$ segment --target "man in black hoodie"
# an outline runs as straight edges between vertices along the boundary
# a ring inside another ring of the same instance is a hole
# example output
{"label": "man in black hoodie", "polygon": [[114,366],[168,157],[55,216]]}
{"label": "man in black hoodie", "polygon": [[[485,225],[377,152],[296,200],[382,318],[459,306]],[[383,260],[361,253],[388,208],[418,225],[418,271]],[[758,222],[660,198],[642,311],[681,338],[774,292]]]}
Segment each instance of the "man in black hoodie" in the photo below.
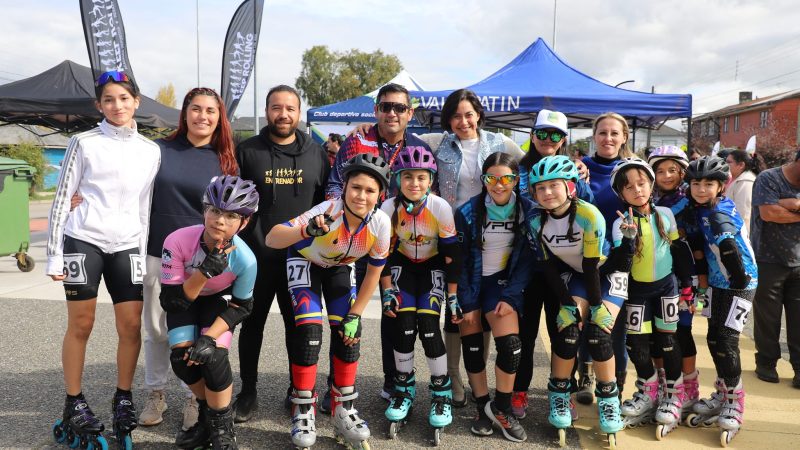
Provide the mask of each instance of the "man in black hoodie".
{"label": "man in black hoodie", "polygon": [[233,405],[236,422],[246,422],[258,408],[256,390],[259,357],[262,344],[264,327],[273,299],[277,297],[285,328],[285,344],[289,355],[290,336],[294,327],[294,319],[285,270],[286,250],[277,250],[266,247],[264,238],[274,225],[285,222],[305,212],[324,200],[324,186],[328,178],[330,169],[325,151],[307,134],[297,129],[300,118],[300,95],[293,87],[279,84],[268,91],[266,111],[267,125],[258,135],[241,142],[237,148],[237,156],[242,178],[254,181],[260,196],[259,209],[252,219],[252,224],[240,234],[256,255],[258,262],[258,277],[255,284],[253,311],[243,323],[239,338],[240,373],[242,388]]}

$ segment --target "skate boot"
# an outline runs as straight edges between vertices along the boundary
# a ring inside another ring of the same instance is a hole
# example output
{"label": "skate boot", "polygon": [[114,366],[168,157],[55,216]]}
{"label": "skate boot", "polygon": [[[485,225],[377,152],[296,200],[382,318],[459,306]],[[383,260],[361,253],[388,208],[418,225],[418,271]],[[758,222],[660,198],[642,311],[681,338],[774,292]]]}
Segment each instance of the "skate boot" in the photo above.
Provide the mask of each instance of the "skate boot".
{"label": "skate boot", "polygon": [[512,393],[511,401],[512,407],[512,411],[517,418],[521,420],[526,417],[526,411],[528,404],[528,399],[527,392],[520,391],[516,391]]}
{"label": "skate boot", "polygon": [[233,411],[229,406],[221,410],[208,409],[207,420],[208,426],[210,433],[210,439],[211,445],[214,450],[238,450],[238,446],[235,435],[233,425]]}
{"label": "skate boot", "polygon": [[667,381],[666,376],[665,370],[662,368],[657,368],[656,370],[658,381],[658,389],[657,404],[660,405],[664,398],[665,389]]}
{"label": "skate boot", "polygon": [[394,389],[389,401],[389,405],[385,411],[385,416],[390,422],[388,437],[392,439],[396,438],[397,434],[403,426],[407,423],[408,417],[412,410],[416,394],[415,379],[415,375],[413,371],[410,373],[396,372],[394,378]]}
{"label": "skate boot", "polygon": [[572,425],[572,420],[570,394],[571,385],[569,380],[552,378],[548,384],[549,409],[548,422],[558,429],[559,445],[563,448],[566,444],[566,429]]}
{"label": "skate boot", "polygon": [[474,434],[480,436],[488,436],[493,434],[492,422],[487,415],[485,411],[485,407],[487,403],[482,401],[483,400],[476,399],[476,417],[473,419],[470,430]]}
{"label": "skate boot", "polygon": [[207,401],[202,399],[197,399],[198,405],[198,419],[196,423],[184,431],[182,430],[178,432],[175,442],[176,447],[188,450],[201,449],[205,448],[209,444],[210,432],[207,420],[208,410]]}
{"label": "skate boot", "polygon": [[53,436],[57,443],[63,443],[67,445],[71,448],[87,449],[91,444],[93,448],[102,449],[108,449],[108,444],[105,438],[101,434],[104,430],[104,426],[91,410],[82,394],[79,394],[79,396],[72,400],[66,398],[62,418],[57,420],[52,427]]}
{"label": "skate boot", "polygon": [[297,449],[307,450],[316,443],[315,415],[315,407],[316,397],[312,391],[304,390],[293,390],[291,398],[292,408],[291,407],[292,419],[292,443]]}
{"label": "skate boot", "polygon": [[359,396],[353,386],[339,387],[332,385],[331,390],[334,426],[334,430],[337,441],[348,449],[355,450],[363,449],[369,450],[369,445],[367,440],[370,436],[370,431],[365,421],[359,417],[358,412],[353,405],[353,400]]}
{"label": "skate boot", "polygon": [[132,400],[132,395],[130,391],[122,393],[118,390],[112,401],[112,427],[114,435],[118,442],[120,448],[126,450],[131,450],[133,447],[131,433],[137,426],[136,410]]}
{"label": "skate boot", "polygon": [[684,374],[684,398],[682,412],[682,420],[685,420],[688,415],[693,412],[693,405],[699,401],[699,371],[696,370],[690,374]]}
{"label": "skate boot", "polygon": [[686,424],[690,427],[696,427],[701,425],[707,427],[714,425],[717,421],[719,415],[724,401],[726,388],[723,380],[719,378],[715,381],[715,391],[709,398],[698,400],[693,406],[693,411],[686,419]]}
{"label": "skate boot", "polygon": [[431,405],[429,415],[429,423],[434,429],[434,434],[433,441],[435,446],[439,446],[441,432],[444,427],[452,424],[452,384],[449,375],[442,375],[440,376],[432,376],[429,387],[431,394]]}
{"label": "skate boot", "polygon": [[593,393],[595,378],[592,362],[580,362],[578,371],[579,375],[577,386],[576,400],[581,404],[590,405],[592,404],[594,400]]}
{"label": "skate boot", "polygon": [[744,405],[745,393],[740,379],[736,387],[732,389],[727,389],[725,392],[724,402],[722,406],[718,421],[718,425],[722,430],[720,438],[720,442],[723,447],[727,446],[739,431],[743,423]]}
{"label": "skate boot", "polygon": [[648,380],[638,378],[635,383],[637,390],[633,395],[631,399],[624,401],[621,407],[621,412],[624,418],[623,423],[625,428],[633,428],[653,421],[658,404],[657,396],[658,394],[658,384],[657,375],[655,374]]}
{"label": "skate boot", "polygon": [[685,397],[683,378],[682,375],[676,380],[667,380],[663,392],[663,396],[656,413],[655,418],[658,424],[656,430],[656,436],[657,440],[661,440],[679,425],[682,417],[683,401]]}
{"label": "skate boot", "polygon": [[615,381],[607,382],[597,381],[597,386],[595,392],[595,397],[597,398],[599,421],[599,426],[602,432],[607,434],[610,450],[616,449],[616,433],[623,428],[623,422],[620,412],[620,403],[618,389]]}
{"label": "skate boot", "polygon": [[496,426],[500,429],[505,438],[513,442],[523,442],[528,439],[525,431],[511,411],[501,411],[495,407],[494,401],[489,401],[484,408],[486,415],[492,422]]}

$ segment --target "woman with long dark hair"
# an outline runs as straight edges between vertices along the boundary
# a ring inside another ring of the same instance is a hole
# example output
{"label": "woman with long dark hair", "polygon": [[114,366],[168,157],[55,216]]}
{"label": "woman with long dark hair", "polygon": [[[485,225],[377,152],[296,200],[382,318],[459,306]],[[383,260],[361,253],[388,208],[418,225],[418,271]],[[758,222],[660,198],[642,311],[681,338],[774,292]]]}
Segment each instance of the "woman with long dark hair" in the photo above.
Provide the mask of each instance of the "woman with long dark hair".
{"label": "woman with long dark hair", "polygon": [[751,156],[746,150],[735,150],[726,155],[726,162],[730,168],[731,179],[726,189],[726,196],[734,202],[736,208],[743,220],[745,227],[743,234],[749,238],[753,184],[754,184],[756,177],[762,170],[766,169],[766,165],[762,157],[756,153]]}

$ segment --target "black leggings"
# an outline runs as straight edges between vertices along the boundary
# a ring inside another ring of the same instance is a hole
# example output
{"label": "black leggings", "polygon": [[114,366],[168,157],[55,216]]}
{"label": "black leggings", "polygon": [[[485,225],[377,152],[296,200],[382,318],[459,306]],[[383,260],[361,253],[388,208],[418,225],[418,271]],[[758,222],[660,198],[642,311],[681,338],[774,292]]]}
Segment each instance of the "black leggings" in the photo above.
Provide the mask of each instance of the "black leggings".
{"label": "black leggings", "polygon": [[514,385],[514,392],[528,392],[533,375],[534,361],[533,355],[538,332],[542,309],[544,309],[547,330],[551,341],[557,333],[556,317],[559,311],[560,305],[545,278],[544,273],[538,271],[533,273],[531,280],[523,293],[523,313],[519,320],[519,334],[522,344],[522,354]]}

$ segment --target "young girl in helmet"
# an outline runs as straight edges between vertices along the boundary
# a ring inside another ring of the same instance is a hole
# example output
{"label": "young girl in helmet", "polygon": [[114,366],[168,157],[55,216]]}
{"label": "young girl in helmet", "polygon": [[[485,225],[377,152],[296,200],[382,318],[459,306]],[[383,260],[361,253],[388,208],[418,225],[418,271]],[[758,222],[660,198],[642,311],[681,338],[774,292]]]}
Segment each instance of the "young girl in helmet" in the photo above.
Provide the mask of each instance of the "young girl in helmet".
{"label": "young girl in helmet", "polygon": [[[360,154],[351,158],[341,171],[345,181],[342,197],[320,203],[310,210],[286,223],[277,225],[266,235],[266,245],[273,248],[289,248],[286,270],[294,308],[296,326],[292,351],[292,441],[295,446],[303,448],[312,446],[316,442],[314,389],[322,334],[322,298],[324,294],[330,327],[333,359],[333,381],[331,392],[335,433],[338,439],[353,448],[366,447],[370,432],[366,422],[360,418],[352,403],[358,396],[355,387],[361,331],[361,314],[378,284],[390,247],[391,226],[389,217],[376,207],[380,196],[388,187],[389,167],[382,158],[369,154]],[[367,273],[357,294],[351,280],[349,264],[364,256],[368,257]]]}
{"label": "young girl in helmet", "polygon": [[397,318],[393,342],[396,371],[394,391],[385,414],[391,423],[389,435],[394,436],[400,424],[404,423],[415,398],[414,349],[417,331],[423,346],[431,374],[431,405],[428,422],[436,429],[435,440],[439,435],[438,430],[452,422],[451,406],[452,398],[451,380],[447,373],[446,353],[439,325],[441,307],[451,293],[455,296],[460,268],[460,260],[452,209],[445,200],[430,192],[437,168],[433,154],[422,146],[409,146],[402,149],[396,158],[393,168],[401,194],[384,202],[381,209],[391,217],[393,249],[381,279],[384,315]]}
{"label": "young girl in helmet", "polygon": [[[685,289],[681,289],[681,300],[679,307],[677,330],[675,336],[681,350],[684,389],[683,408],[684,416],[691,412],[693,405],[699,400],[699,372],[696,367],[696,347],[692,332],[692,322],[695,310],[701,311],[705,303],[705,296],[708,286],[708,267],[702,251],[702,238],[696,225],[691,205],[687,197],[688,185],[684,180],[685,171],[689,164],[686,152],[675,146],[668,145],[655,148],[647,160],[655,174],[655,185],[653,196],[655,205],[669,208],[674,215],[681,241],[690,246],[694,260],[693,272],[697,279],[694,299]],[[661,353],[656,345],[651,350],[651,354],[659,367],[659,375],[662,392],[665,381],[663,366],[660,361]]]}
{"label": "young girl in helmet", "polygon": [[[198,422],[186,431],[178,434],[176,445],[180,448],[193,448],[210,442],[216,448],[237,448],[233,427],[233,416],[230,406],[232,391],[232,374],[228,354],[234,328],[248,315],[252,307],[252,294],[257,270],[255,256],[237,234],[248,224],[250,217],[257,209],[259,196],[253,183],[234,176],[221,176],[213,178],[203,195],[204,224],[181,228],[167,235],[162,251],[160,304],[167,314],[168,337],[171,350],[170,359],[175,375],[188,385],[197,398],[200,406]],[[231,295],[230,299],[224,298],[227,293]]]}
{"label": "young girl in helmet", "polygon": [[[521,357],[521,341],[519,337],[519,315],[522,305],[522,291],[529,281],[532,267],[530,249],[521,232],[525,217],[533,208],[532,201],[515,194],[515,188],[518,182],[518,162],[515,156],[500,152],[489,154],[482,167],[482,192],[460,207],[455,214],[456,227],[459,241],[464,253],[463,267],[458,284],[457,295],[449,295],[448,302],[460,330],[465,366],[478,409],[478,414],[471,427],[473,433],[479,435],[492,435],[492,424],[499,427],[506,439],[517,442],[526,441],[526,433],[511,410],[511,398],[515,377]],[[481,313],[490,325],[498,352],[495,366],[496,394],[494,402],[490,399],[485,368],[483,331]]]}
{"label": "young girl in helmet", "polygon": [[[627,346],[629,357],[635,366],[637,374],[636,391],[631,399],[624,402],[621,408],[625,426],[634,427],[656,419],[659,423],[656,436],[660,440],[680,423],[684,388],[681,367],[681,354],[675,334],[678,320],[679,299],[691,301],[691,254],[687,245],[680,240],[675,219],[670,209],[653,205],[653,190],[655,175],[647,162],[637,158],[623,158],[611,173],[611,187],[628,209],[626,215],[618,211],[619,217],[612,227],[614,247],[632,255],[626,305]],[[651,355],[651,334],[655,347],[659,349],[665,371],[666,381],[662,400],[658,398],[659,380]],[[673,272],[679,280],[681,291],[680,297]]]}
{"label": "young girl in helmet", "polygon": [[586,334],[589,350],[594,361],[597,400],[601,430],[607,435],[613,449],[616,441],[615,433],[622,428],[617,384],[615,378],[615,363],[610,334],[626,294],[623,273],[614,271],[618,263],[606,260],[609,248],[605,235],[606,226],[604,217],[595,206],[577,198],[574,186],[579,177],[576,166],[567,156],[547,156],[532,167],[529,177],[532,196],[545,212],[532,216],[526,223],[534,251],[542,262],[550,286],[557,295],[561,305],[557,320],[558,333],[552,341],[551,379],[548,385],[550,409],[548,420],[559,429],[560,441],[564,444],[565,430],[571,423],[570,403],[571,377],[579,342],[579,323],[583,322],[582,332]]}
{"label": "young girl in helmet", "polygon": [[712,293],[709,297],[710,307],[703,309],[703,315],[709,318],[707,340],[718,376],[715,385],[716,390],[709,399],[704,399],[695,404],[693,410],[698,415],[687,418],[690,426],[717,423],[723,431],[720,438],[722,446],[726,446],[739,430],[743,421],[744,405],[744,392],[741,377],[741,364],[739,356],[739,336],[748,318],[757,284],[757,268],[753,251],[748,240],[743,236],[741,230],[745,226],[734,205],[733,201],[723,195],[729,176],[729,167],[725,161],[716,156],[705,156],[691,162],[686,171],[686,178],[690,185],[689,197],[695,207],[696,220],[703,239],[703,247],[709,270],[709,282]]}

